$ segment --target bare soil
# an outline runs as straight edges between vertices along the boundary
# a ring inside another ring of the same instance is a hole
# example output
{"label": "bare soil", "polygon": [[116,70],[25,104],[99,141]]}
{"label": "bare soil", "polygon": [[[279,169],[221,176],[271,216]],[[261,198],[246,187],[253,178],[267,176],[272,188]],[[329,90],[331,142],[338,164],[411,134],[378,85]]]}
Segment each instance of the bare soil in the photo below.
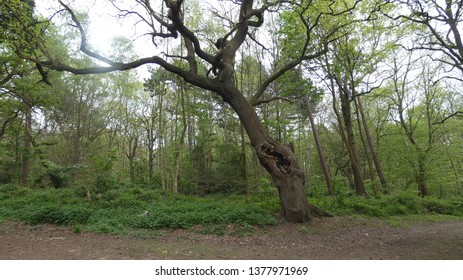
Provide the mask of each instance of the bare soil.
{"label": "bare soil", "polygon": [[312,259],[336,260],[346,259],[463,259],[463,220],[451,220],[427,222],[390,222],[375,219],[347,217],[337,217],[316,220],[311,225],[295,225],[282,222],[275,226],[253,228],[252,232],[240,237],[227,234],[223,236],[198,233],[197,229],[183,230],[164,230],[158,231],[150,237],[134,237],[99,234],[86,232],[75,234],[71,228],[48,225],[30,226],[19,223],[7,222],[0,225],[0,259],[89,259],[93,260],[100,259]]}

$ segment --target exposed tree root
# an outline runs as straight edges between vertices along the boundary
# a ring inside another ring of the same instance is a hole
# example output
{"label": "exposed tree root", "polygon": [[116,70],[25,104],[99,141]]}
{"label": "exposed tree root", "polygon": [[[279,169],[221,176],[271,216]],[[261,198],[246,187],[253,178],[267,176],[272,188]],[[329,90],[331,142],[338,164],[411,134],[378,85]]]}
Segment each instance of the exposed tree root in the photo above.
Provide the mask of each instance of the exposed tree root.
{"label": "exposed tree root", "polygon": [[314,205],[309,203],[309,206],[310,212],[312,216],[317,218],[328,217],[333,217],[333,215],[318,207]]}

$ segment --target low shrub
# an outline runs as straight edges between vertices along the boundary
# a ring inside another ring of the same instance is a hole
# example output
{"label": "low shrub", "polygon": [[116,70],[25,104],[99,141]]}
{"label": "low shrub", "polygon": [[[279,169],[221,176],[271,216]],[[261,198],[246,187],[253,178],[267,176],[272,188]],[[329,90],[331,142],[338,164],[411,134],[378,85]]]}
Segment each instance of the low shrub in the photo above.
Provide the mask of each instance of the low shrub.
{"label": "low shrub", "polygon": [[336,215],[345,215],[358,214],[375,217],[383,217],[401,215],[409,215],[433,213],[450,215],[463,216],[463,199],[459,198],[445,200],[432,197],[421,198],[416,193],[410,192],[400,192],[389,195],[385,195],[372,198],[367,197],[343,196],[341,198],[335,197],[319,197],[312,200],[316,205],[327,211]]}
{"label": "low shrub", "polygon": [[463,200],[444,200],[432,197],[427,198],[423,200],[423,205],[425,209],[429,212],[438,214],[453,215],[462,216],[463,214]]}
{"label": "low shrub", "polygon": [[405,214],[409,213],[412,214],[416,214],[421,213],[424,209],[423,210],[422,199],[416,193],[410,192],[397,192],[399,193],[392,194],[389,196],[385,196],[381,198],[385,201],[386,206],[387,205],[395,205],[400,206],[398,205],[405,207],[407,213],[403,213]]}
{"label": "low shrub", "polygon": [[373,217],[384,217],[388,215],[387,211],[379,205],[376,203],[372,203],[366,199],[351,199],[349,207],[351,208],[358,214],[360,214]]}
{"label": "low shrub", "polygon": [[87,230],[94,232],[108,234],[118,234],[125,233],[127,230],[127,224],[125,223],[117,217],[113,217],[113,218],[106,219],[102,219],[92,223],[89,222],[87,226],[86,227]]}
{"label": "low shrub", "polygon": [[214,200],[207,198],[187,198],[183,197],[184,201],[167,200],[147,209],[146,214],[139,214],[133,217],[130,222],[130,226],[137,228],[147,229],[170,228],[189,228],[194,225],[228,224],[253,225],[272,225],[276,223],[275,219],[271,213],[263,211],[260,207],[249,204],[243,199],[232,202],[230,199]]}
{"label": "low shrub", "polygon": [[[81,187],[58,189],[35,189],[8,185],[0,186],[0,221],[11,220],[19,220],[32,224],[49,223],[105,233],[125,233],[134,230],[153,230],[161,228],[185,229],[198,225],[206,231],[230,232],[230,225],[242,231],[252,230],[249,226],[275,225],[276,220],[274,215],[280,210],[278,196],[274,194],[256,194],[251,198],[239,195],[214,195],[203,197],[188,195],[175,195],[163,193],[154,189],[134,186],[115,186],[103,193],[89,198]],[[322,196],[309,198],[309,202],[335,215],[353,215],[358,214],[375,217],[384,217],[398,215],[408,215],[432,213],[463,216],[463,198],[457,198],[444,200],[433,197],[422,198],[411,192],[403,192],[371,198],[353,196],[349,192],[338,189],[338,197]]]}
{"label": "low shrub", "polygon": [[129,208],[138,208],[144,205],[143,201],[139,200],[137,196],[137,195],[129,193],[124,193],[114,198],[112,202],[112,207]]}
{"label": "low shrub", "polygon": [[91,209],[79,207],[65,207],[48,206],[44,207],[35,209],[29,213],[26,213],[24,218],[28,223],[33,224],[38,224],[47,223],[59,225],[67,225],[65,226],[80,224],[86,224],[90,217],[92,213]]}

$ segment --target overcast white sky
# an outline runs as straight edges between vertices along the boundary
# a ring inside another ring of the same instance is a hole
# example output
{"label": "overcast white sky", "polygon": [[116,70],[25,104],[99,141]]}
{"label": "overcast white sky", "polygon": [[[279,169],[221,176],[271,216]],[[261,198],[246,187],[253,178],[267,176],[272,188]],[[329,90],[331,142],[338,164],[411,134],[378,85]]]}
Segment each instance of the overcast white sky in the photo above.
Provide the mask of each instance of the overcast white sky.
{"label": "overcast white sky", "polygon": [[[135,24],[135,21],[127,19],[119,22],[115,16],[117,13],[116,9],[110,4],[108,0],[63,0],[78,12],[82,12],[88,15],[90,19],[90,26],[87,30],[88,42],[92,50],[102,54],[108,55],[112,51],[111,47],[112,39],[117,36],[122,36],[132,39],[136,54],[140,57],[150,56],[158,54],[164,50],[155,48],[152,43],[149,36],[140,36],[148,31],[143,30],[143,24]],[[36,11],[46,17],[49,17],[62,8],[57,0],[36,0]],[[201,0],[200,3],[209,6],[211,5],[218,9],[225,5],[223,1],[211,0]],[[124,0],[124,4],[130,5],[133,1]],[[144,77],[146,73],[146,69],[141,71]],[[155,2],[161,3],[159,0]]]}
{"label": "overcast white sky", "polygon": [[[132,37],[135,30],[133,24],[120,24],[114,16],[116,12],[111,5],[108,5],[107,1],[99,0],[81,0],[75,1],[70,1],[71,7],[88,15],[90,19],[90,26],[89,30],[85,30],[88,32],[89,42],[92,46],[105,53],[109,52],[112,39],[116,36]],[[56,0],[36,0],[37,12],[45,16],[49,16],[59,9],[62,8]]]}
{"label": "overcast white sky", "polygon": [[[88,31],[89,43],[93,46],[106,53],[110,51],[110,46],[112,39],[116,36],[122,36],[134,39],[134,43],[136,50],[139,54],[144,56],[149,55],[153,55],[154,47],[148,36],[141,37],[139,36],[147,31],[143,29],[143,24],[135,24],[135,20],[125,19],[120,23],[115,16],[117,13],[116,9],[110,4],[108,0],[63,0],[73,8],[88,15],[90,19],[90,27]],[[56,0],[36,0],[37,12],[46,16],[50,15],[62,8]],[[213,6],[217,9],[222,9],[225,2],[216,0],[200,0],[200,3],[209,6]],[[129,1],[125,0],[124,4],[130,5],[134,1]],[[152,3],[162,3],[159,0]],[[151,53],[146,54],[147,51]]]}
{"label": "overcast white sky", "polygon": [[[88,15],[90,19],[90,25],[87,31],[88,42],[91,50],[104,55],[108,55],[112,53],[111,43],[115,37],[120,36],[126,37],[132,39],[136,54],[139,57],[151,56],[159,53],[161,51],[155,49],[148,36],[139,36],[144,33],[141,29],[142,25],[136,25],[135,22],[124,19],[124,21],[119,22],[115,16],[117,13],[116,9],[105,0],[63,0],[68,4],[77,12],[82,12]],[[36,0],[36,11],[41,14],[47,17],[53,14],[58,10],[62,8],[56,0]],[[148,66],[142,66],[135,70],[138,74],[140,81],[149,77]]]}

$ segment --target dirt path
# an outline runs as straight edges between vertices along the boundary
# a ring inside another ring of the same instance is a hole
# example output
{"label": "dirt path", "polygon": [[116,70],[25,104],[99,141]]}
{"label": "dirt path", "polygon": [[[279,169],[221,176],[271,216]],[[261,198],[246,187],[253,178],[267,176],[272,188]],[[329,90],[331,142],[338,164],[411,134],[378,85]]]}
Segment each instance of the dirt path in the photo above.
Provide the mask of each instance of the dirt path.
{"label": "dirt path", "polygon": [[15,223],[5,223],[0,226],[0,259],[332,259],[463,259],[463,220],[457,220],[437,222],[408,222],[393,226],[384,221],[362,218],[337,217],[320,220],[309,226],[294,225],[284,223],[271,227],[259,228],[253,233],[243,237],[207,235],[184,230],[170,230],[160,231],[158,237],[142,238],[85,233],[75,234],[68,228],[45,225],[33,227]]}

